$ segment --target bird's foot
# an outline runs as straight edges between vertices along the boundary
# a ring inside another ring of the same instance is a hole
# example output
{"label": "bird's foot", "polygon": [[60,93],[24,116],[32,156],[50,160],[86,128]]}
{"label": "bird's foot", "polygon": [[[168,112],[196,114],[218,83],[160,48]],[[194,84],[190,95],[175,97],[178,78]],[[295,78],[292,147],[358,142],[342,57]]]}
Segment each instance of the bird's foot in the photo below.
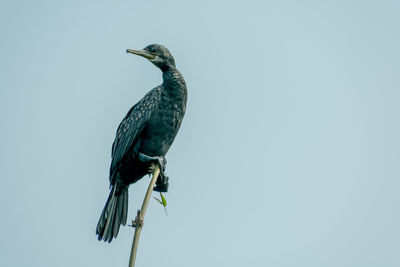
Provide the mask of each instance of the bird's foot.
{"label": "bird's foot", "polygon": [[[163,192],[167,192],[168,190],[169,183],[168,182],[169,179],[165,174],[166,165],[167,161],[164,156],[159,156],[151,157],[139,152],[138,155],[139,160],[143,162],[149,162],[154,161],[152,162],[157,162],[160,167],[160,176],[157,180],[156,185],[154,188],[154,191]],[[155,169],[155,167],[152,163],[149,168],[149,173],[154,173]]]}
{"label": "bird's foot", "polygon": [[[144,154],[139,152],[138,155],[138,159],[143,162],[157,162],[160,167],[161,174],[162,173],[164,173],[166,168],[167,161],[164,156],[156,156],[154,157],[148,156]],[[149,167],[152,168],[154,173],[154,167]]]}
{"label": "bird's foot", "polygon": [[162,174],[157,180],[156,185],[153,190],[162,193],[160,192],[164,192],[164,193],[168,191],[169,184],[168,182],[169,178],[164,174]]}
{"label": "bird's foot", "polygon": [[156,168],[155,169],[156,165],[152,164],[151,164],[148,169],[148,174],[150,175],[154,173]]}

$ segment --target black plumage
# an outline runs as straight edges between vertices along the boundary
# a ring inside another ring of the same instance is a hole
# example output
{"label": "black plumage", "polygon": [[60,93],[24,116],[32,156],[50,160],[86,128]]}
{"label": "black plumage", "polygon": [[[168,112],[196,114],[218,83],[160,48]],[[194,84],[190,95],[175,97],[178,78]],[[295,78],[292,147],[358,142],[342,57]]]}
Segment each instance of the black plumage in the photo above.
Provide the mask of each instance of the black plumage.
{"label": "black plumage", "polygon": [[161,165],[162,174],[154,190],[165,192],[168,187],[168,178],[164,173],[166,161],[165,156],[176,136],[185,113],[187,97],[187,91],[186,84],[182,75],[176,68],[174,60],[168,49],[161,45],[153,44],[141,50],[127,50],[127,53],[131,53],[145,57],[163,72],[163,83],[150,91],[135,105],[131,108],[118,127],[115,139],[112,148],[112,160],[110,170],[110,194],[99,220],[96,231],[99,240],[111,242],[112,238],[117,236],[121,224],[125,225],[127,220],[128,198],[128,189],[129,185],[136,182],[151,171],[150,166],[155,162]]}

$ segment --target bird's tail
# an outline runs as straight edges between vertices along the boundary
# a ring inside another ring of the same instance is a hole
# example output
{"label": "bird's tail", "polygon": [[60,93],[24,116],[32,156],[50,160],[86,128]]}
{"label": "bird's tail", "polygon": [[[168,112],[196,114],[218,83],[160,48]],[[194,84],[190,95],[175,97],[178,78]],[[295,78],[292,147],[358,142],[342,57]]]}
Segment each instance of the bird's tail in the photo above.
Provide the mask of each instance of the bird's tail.
{"label": "bird's tail", "polygon": [[127,220],[128,200],[128,187],[126,186],[119,185],[116,183],[112,186],[111,191],[101,215],[99,221],[97,225],[96,232],[98,239],[106,241],[111,242],[112,238],[117,237],[119,229],[121,224],[125,225]]}

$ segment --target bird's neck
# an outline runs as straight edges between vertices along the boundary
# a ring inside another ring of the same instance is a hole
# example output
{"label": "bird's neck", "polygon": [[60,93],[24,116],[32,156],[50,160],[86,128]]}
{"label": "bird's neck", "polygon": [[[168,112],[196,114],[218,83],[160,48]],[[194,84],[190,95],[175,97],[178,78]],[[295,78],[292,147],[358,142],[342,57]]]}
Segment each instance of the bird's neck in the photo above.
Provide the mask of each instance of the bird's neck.
{"label": "bird's neck", "polygon": [[165,71],[163,71],[163,84],[165,87],[169,87],[171,88],[175,87],[179,87],[183,86],[185,82],[184,82],[182,74],[174,67],[170,67]]}
{"label": "bird's neck", "polygon": [[183,101],[183,103],[186,103],[187,93],[186,84],[182,75],[176,68],[170,68],[170,69],[164,72],[163,73],[163,82],[162,86],[164,94],[169,95],[170,99],[174,99],[177,101]]}

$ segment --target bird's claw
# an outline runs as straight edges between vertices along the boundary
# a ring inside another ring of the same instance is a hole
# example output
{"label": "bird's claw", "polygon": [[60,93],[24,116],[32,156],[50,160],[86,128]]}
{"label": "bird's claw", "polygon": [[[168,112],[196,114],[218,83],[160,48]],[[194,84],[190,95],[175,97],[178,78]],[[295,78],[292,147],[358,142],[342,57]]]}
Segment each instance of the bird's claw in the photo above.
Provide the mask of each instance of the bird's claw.
{"label": "bird's claw", "polygon": [[[144,162],[157,162],[160,168],[160,176],[158,179],[155,187],[154,190],[160,192],[167,192],[168,190],[169,183],[168,182],[169,178],[165,175],[165,171],[167,162],[166,157],[162,156],[151,157],[139,152],[138,155],[139,160],[143,161]],[[149,173],[154,173],[155,169],[155,168],[154,164],[150,164],[149,171]]]}
{"label": "bird's claw", "polygon": [[[164,156],[157,156],[151,157],[139,152],[138,155],[138,159],[143,162],[157,162],[160,167],[161,174],[162,173],[164,173],[166,168],[167,161]],[[149,170],[152,170],[154,173],[154,166],[151,166],[151,164]]]}
{"label": "bird's claw", "polygon": [[149,166],[148,173],[149,175],[153,174],[155,171],[155,166],[156,165],[152,164]]}
{"label": "bird's claw", "polygon": [[161,173],[164,173],[166,168],[167,161],[165,157],[163,155],[162,157],[158,157],[158,160],[157,160],[160,167]]}
{"label": "bird's claw", "polygon": [[169,184],[168,182],[169,178],[165,174],[161,174],[159,178],[156,183],[156,185],[153,190],[162,193],[160,192],[164,192],[164,193],[168,191]]}

